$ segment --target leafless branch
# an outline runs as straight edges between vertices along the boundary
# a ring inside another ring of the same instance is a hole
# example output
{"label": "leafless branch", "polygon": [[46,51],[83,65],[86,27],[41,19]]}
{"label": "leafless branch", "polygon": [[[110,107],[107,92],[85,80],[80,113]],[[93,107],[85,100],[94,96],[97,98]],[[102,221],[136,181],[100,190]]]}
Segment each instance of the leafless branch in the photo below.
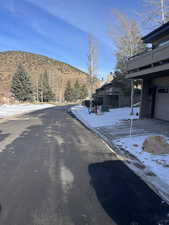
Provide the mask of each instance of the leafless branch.
{"label": "leafless branch", "polygon": [[115,23],[113,24],[113,28],[111,33],[111,37],[115,46],[116,46],[116,52],[117,64],[121,63],[120,64],[120,66],[124,66],[124,65],[126,58],[130,57],[142,51],[143,51],[143,44],[141,40],[140,35],[139,28],[137,22],[134,20],[129,19],[127,16],[116,10],[113,10],[114,19]]}
{"label": "leafless branch", "polygon": [[89,34],[88,37],[88,69],[89,77],[90,93],[90,97],[92,97],[94,85],[94,83],[96,79],[96,74],[97,58],[97,54],[96,41],[92,34]]}
{"label": "leafless branch", "polygon": [[160,25],[165,23],[169,21],[169,0],[143,0],[143,4],[144,12],[139,12],[135,13],[141,18],[142,23],[145,27],[149,26],[152,30],[155,27],[160,26]]}

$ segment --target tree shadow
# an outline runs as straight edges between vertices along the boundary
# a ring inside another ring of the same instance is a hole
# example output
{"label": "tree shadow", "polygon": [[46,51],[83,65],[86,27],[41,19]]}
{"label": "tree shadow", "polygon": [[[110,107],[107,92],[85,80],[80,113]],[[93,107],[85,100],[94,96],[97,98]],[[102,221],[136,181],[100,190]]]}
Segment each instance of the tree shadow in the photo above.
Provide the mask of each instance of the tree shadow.
{"label": "tree shadow", "polygon": [[159,222],[167,218],[167,214],[169,213],[169,206],[160,199],[141,179],[137,176],[122,162],[117,160],[118,161],[107,161],[99,163],[90,164],[88,170],[91,177],[91,184],[95,190],[98,199],[100,203],[108,215],[119,225],[151,225],[164,224]]}

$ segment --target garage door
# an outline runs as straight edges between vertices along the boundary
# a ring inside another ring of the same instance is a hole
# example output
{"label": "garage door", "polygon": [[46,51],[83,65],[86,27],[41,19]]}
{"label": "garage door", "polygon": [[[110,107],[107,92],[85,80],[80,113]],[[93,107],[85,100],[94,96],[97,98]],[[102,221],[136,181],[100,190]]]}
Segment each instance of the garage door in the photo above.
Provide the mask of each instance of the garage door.
{"label": "garage door", "polygon": [[169,121],[169,89],[168,87],[166,88],[159,88],[157,89],[155,105],[155,118]]}

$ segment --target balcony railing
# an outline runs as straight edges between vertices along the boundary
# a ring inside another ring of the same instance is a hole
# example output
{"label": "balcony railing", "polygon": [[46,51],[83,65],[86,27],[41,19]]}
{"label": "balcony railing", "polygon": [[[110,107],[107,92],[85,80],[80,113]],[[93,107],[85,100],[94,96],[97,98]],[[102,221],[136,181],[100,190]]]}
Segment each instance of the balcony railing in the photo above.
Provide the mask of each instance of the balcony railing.
{"label": "balcony railing", "polygon": [[138,70],[146,68],[152,66],[152,67],[156,65],[157,63],[161,63],[168,59],[169,59],[169,43],[168,43],[164,45],[151,50],[149,50],[145,52],[132,57],[128,59],[127,64],[127,70],[129,73],[134,71],[138,71]]}

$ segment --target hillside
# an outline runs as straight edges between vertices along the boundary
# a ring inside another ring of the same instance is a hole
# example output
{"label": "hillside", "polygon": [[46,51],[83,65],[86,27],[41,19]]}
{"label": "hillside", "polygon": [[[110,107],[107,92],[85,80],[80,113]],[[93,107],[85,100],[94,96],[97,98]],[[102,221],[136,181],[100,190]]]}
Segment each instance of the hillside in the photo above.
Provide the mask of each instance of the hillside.
{"label": "hillside", "polygon": [[18,65],[21,64],[25,69],[31,77],[34,88],[36,88],[37,83],[39,79],[40,74],[42,74],[46,70],[49,76],[49,82],[55,95],[57,101],[64,101],[64,95],[65,87],[68,81],[69,81],[73,84],[78,80],[80,84],[87,84],[88,78],[88,74],[72,66],[62,62],[40,55],[26,52],[18,51],[7,51],[5,52],[0,52],[0,84],[1,82],[0,89],[0,102],[8,102],[11,95],[10,91],[11,81],[12,77],[15,72]]}

